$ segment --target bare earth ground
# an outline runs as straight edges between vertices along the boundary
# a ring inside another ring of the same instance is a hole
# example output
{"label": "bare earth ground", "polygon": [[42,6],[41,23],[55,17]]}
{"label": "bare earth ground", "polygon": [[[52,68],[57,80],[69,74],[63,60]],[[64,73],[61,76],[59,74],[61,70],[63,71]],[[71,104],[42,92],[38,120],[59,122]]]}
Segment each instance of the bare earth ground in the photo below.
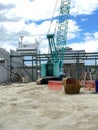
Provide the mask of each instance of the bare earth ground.
{"label": "bare earth ground", "polygon": [[15,84],[3,86],[0,86],[0,130],[98,130],[98,94],[97,94],[93,91],[84,91],[83,87],[80,91],[80,94],[75,95],[71,95],[65,94],[63,90],[61,91],[55,91],[49,90],[47,85],[36,85],[36,83],[28,83],[24,84]]}

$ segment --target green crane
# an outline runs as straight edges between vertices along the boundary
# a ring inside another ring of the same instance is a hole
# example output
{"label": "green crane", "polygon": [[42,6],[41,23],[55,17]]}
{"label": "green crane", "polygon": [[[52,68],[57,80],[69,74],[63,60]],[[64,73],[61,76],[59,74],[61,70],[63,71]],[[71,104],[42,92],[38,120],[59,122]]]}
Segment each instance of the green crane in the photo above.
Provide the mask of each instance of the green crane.
{"label": "green crane", "polygon": [[49,44],[50,51],[51,55],[51,59],[53,60],[47,62],[47,64],[42,64],[42,75],[43,77],[48,76],[53,76],[57,77],[61,75],[63,72],[62,68],[63,60],[66,49],[67,34],[68,28],[68,21],[69,17],[70,3],[72,1],[68,0],[61,0],[59,15],[58,24],[56,35],[52,34],[48,34],[47,37]]}

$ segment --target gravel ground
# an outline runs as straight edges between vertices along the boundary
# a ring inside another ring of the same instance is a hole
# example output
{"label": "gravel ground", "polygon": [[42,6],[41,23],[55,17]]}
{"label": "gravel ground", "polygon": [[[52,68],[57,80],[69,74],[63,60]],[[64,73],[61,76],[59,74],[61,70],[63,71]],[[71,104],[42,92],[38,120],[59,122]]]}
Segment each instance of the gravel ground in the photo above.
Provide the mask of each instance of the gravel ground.
{"label": "gravel ground", "polygon": [[93,91],[86,91],[82,88],[81,87],[80,94],[71,95],[65,94],[63,90],[61,91],[53,91],[48,89],[48,85],[38,85],[37,86],[35,82],[31,83],[28,83],[14,84],[2,86],[1,84],[0,89],[0,130],[98,130],[98,94]]}

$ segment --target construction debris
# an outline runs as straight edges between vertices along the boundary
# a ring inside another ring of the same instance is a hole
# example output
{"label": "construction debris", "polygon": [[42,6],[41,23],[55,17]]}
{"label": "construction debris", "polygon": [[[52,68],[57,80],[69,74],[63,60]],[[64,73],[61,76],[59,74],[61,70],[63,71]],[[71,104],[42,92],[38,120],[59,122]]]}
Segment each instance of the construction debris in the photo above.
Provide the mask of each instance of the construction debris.
{"label": "construction debris", "polygon": [[29,78],[27,77],[22,77],[22,82],[24,83],[28,83],[29,82]]}

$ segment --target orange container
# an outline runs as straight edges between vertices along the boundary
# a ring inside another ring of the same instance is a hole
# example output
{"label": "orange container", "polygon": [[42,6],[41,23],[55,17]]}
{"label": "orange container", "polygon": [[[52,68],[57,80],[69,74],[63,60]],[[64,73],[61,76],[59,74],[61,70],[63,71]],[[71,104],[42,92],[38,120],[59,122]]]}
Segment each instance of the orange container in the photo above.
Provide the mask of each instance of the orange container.
{"label": "orange container", "polygon": [[62,81],[55,81],[51,80],[49,81],[48,82],[48,88],[51,90],[62,90]]}

